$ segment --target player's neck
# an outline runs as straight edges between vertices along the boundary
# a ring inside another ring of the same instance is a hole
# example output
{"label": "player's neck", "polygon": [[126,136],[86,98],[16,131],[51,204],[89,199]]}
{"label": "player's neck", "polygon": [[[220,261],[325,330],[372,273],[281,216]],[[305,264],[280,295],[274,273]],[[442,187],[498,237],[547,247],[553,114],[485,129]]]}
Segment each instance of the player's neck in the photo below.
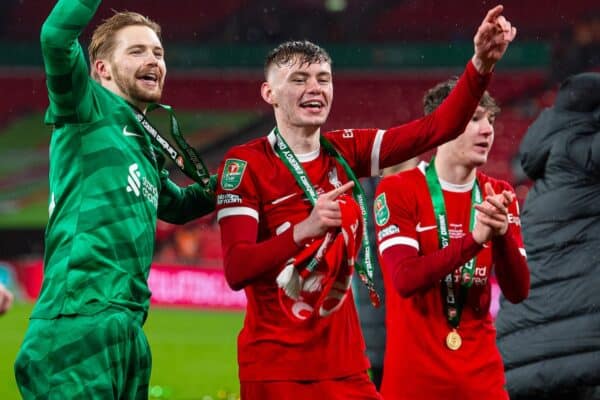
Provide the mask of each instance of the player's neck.
{"label": "player's neck", "polygon": [[320,133],[320,127],[304,127],[280,125],[278,124],[279,131],[292,151],[296,154],[304,154],[312,152],[318,149],[320,145],[319,139]]}
{"label": "player's neck", "polygon": [[148,103],[135,100],[130,98],[122,92],[118,86],[113,81],[109,81],[103,80],[100,82],[102,86],[116,95],[120,97],[130,104],[136,107],[140,111],[145,115]]}
{"label": "player's neck", "polygon": [[435,166],[438,177],[447,182],[458,185],[466,184],[474,180],[476,176],[476,168],[459,163],[453,162],[442,154],[437,154],[435,160]]}

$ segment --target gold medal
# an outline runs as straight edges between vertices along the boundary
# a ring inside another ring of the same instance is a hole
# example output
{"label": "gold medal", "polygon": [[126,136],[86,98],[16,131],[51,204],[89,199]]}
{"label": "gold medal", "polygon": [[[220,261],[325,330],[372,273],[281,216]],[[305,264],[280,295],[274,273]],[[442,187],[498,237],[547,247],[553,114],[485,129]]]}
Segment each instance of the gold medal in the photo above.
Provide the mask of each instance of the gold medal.
{"label": "gold medal", "polygon": [[449,349],[454,351],[458,350],[461,346],[462,344],[462,340],[460,336],[456,330],[451,330],[448,334],[446,338],[446,344]]}

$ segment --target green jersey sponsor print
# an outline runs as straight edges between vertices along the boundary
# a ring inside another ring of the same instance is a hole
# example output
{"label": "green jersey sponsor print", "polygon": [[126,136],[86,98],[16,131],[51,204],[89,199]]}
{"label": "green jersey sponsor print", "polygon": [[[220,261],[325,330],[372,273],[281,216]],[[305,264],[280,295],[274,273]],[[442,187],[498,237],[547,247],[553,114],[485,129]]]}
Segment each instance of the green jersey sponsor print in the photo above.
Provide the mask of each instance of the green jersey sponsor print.
{"label": "green jersey sponsor print", "polygon": [[224,190],[232,190],[237,188],[240,184],[247,165],[247,161],[236,159],[227,159],[225,162],[221,180],[221,185]]}

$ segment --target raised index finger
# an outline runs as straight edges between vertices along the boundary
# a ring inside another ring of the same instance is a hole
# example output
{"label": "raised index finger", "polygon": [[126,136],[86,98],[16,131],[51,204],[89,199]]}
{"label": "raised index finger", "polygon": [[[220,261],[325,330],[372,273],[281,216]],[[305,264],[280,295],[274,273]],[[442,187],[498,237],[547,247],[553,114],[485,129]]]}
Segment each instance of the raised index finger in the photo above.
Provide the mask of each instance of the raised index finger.
{"label": "raised index finger", "polygon": [[332,199],[334,199],[345,192],[350,189],[354,186],[354,182],[352,181],[348,181],[350,182],[347,182],[341,186],[323,194],[322,197],[326,197]]}
{"label": "raised index finger", "polygon": [[497,6],[489,10],[486,15],[483,21],[483,23],[495,23],[498,16],[502,13],[503,9],[503,5],[497,5]]}

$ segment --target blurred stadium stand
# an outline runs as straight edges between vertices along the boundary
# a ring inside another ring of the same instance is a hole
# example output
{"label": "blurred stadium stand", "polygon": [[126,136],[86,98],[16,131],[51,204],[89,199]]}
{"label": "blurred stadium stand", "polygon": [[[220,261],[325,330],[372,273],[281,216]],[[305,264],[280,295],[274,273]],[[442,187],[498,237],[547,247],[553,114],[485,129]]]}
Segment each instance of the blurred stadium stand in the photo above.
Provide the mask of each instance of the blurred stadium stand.
{"label": "blurred stadium stand", "polygon": [[[81,37],[85,45],[89,39],[93,26],[116,10],[131,9],[150,16],[162,25],[169,69],[164,102],[173,105],[178,115],[187,122],[185,133],[206,158],[213,172],[226,150],[233,145],[265,134],[273,125],[272,113],[259,94],[264,56],[277,43],[292,38],[313,40],[329,50],[334,60],[335,100],[326,129],[354,127],[388,127],[422,115],[421,99],[425,90],[436,83],[460,72],[472,53],[472,37],[490,2],[444,2],[432,0],[221,0],[217,2],[182,0],[136,2],[132,1],[105,0],[95,19]],[[46,203],[47,147],[50,128],[43,125],[42,117],[47,101],[38,40],[41,24],[55,2],[47,0],[1,0],[0,5],[0,118],[0,156],[4,160],[0,169],[0,258],[41,256]],[[489,91],[500,101],[503,111],[496,124],[496,142],[485,170],[492,175],[520,184],[522,177],[514,175],[511,163],[525,130],[541,108],[549,104],[559,79],[575,70],[596,66],[600,33],[600,3],[596,0],[556,1],[528,0],[525,8],[522,1],[504,0],[506,13],[519,30],[518,38],[498,68]],[[180,229],[163,223],[158,226],[156,259],[162,262],[197,263],[219,267],[221,257],[218,231],[211,216]],[[526,185],[518,190],[521,199],[526,192]]]}

